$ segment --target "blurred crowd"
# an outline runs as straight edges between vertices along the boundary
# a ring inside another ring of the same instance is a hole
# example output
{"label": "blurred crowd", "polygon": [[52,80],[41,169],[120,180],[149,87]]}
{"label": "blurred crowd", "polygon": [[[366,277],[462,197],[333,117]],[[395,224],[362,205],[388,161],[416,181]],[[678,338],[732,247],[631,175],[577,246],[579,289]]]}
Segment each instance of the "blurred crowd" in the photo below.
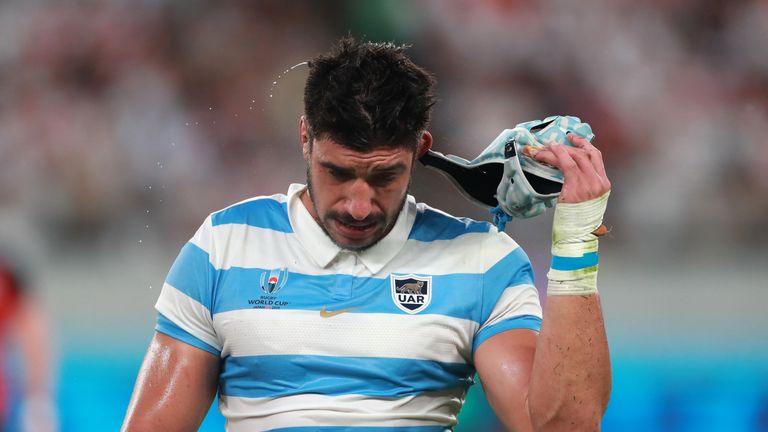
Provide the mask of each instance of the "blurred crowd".
{"label": "blurred crowd", "polygon": [[[616,189],[610,210],[616,236],[624,240],[696,247],[705,239],[742,247],[757,246],[768,237],[762,226],[768,215],[768,147],[761,142],[768,133],[768,58],[765,54],[768,3],[757,0],[552,1],[476,0],[283,2],[279,1],[8,1],[0,3],[0,220],[7,227],[22,226],[56,248],[148,238],[173,239],[178,246],[210,211],[251,196],[285,191],[290,181],[303,181],[304,169],[296,139],[305,66],[285,71],[327,49],[334,40],[348,32],[372,39],[410,43],[413,57],[437,75],[439,98],[432,126],[436,150],[472,158],[505,127],[552,114],[574,114],[593,125]],[[430,177],[436,191],[443,180]]]}
{"label": "blurred crowd", "polygon": [[[307,60],[327,50],[336,39],[349,33],[368,39],[410,44],[411,57],[437,75],[439,99],[431,128],[437,150],[473,159],[505,127],[554,114],[576,115],[592,125],[614,187],[606,221],[613,229],[606,246],[625,252],[608,256],[634,265],[630,251],[650,252],[669,262],[681,252],[719,251],[735,260],[748,259],[768,241],[768,146],[762,142],[768,134],[768,2],[757,0],[541,0],[326,0],[322,1],[146,0],[3,0],[0,9],[0,248],[26,258],[54,306],[56,327],[104,330],[106,340],[119,340],[120,324],[138,334],[147,329],[159,275],[209,212],[249,197],[286,191],[288,183],[305,181],[305,169],[297,141]],[[455,214],[488,218],[487,213],[462,199],[440,176],[418,169],[412,187],[418,198]],[[105,430],[94,413],[115,409],[114,399],[103,397],[104,407],[72,414],[80,405],[81,381],[70,363],[64,367],[63,430],[90,430],[77,422],[94,418],[95,430]],[[510,223],[507,230],[526,247],[543,281],[548,261],[549,218]],[[615,282],[613,306],[643,304]],[[717,311],[731,321],[719,295],[696,310]],[[736,292],[730,296],[736,311],[756,301]],[[636,399],[620,399],[619,405],[617,420],[636,407]],[[691,299],[684,294],[673,317],[684,317]],[[87,332],[63,331],[70,341],[88,341]],[[733,283],[757,289],[760,282],[744,283],[731,268]],[[679,282],[670,291],[691,283],[699,293],[700,281]],[[640,271],[635,285],[646,288],[646,275]],[[118,406],[113,421],[120,422],[125,406]],[[644,315],[663,323],[651,307]],[[82,353],[65,345],[64,356]],[[110,387],[116,371],[107,368],[109,380]],[[80,262],[58,264],[76,256]]]}

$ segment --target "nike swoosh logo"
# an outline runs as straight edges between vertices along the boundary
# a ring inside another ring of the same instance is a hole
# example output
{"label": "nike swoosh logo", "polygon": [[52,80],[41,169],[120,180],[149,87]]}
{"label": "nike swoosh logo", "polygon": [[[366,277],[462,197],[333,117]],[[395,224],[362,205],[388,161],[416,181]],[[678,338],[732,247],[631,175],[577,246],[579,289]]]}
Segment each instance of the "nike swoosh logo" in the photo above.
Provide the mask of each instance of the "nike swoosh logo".
{"label": "nike swoosh logo", "polygon": [[323,318],[328,318],[356,309],[355,307],[342,309],[333,311],[327,311],[325,306],[323,306],[320,311],[320,316]]}

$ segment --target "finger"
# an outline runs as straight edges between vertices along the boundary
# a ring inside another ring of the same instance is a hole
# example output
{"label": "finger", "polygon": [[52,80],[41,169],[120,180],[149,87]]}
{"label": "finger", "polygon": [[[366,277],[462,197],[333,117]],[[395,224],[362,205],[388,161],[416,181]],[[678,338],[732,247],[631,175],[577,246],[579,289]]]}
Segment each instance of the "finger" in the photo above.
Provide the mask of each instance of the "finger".
{"label": "finger", "polygon": [[599,176],[588,154],[584,149],[568,146],[561,146],[571,157],[577,164],[577,165],[582,172],[583,173],[589,176],[599,177]]}
{"label": "finger", "polygon": [[547,148],[535,148],[530,151],[531,157],[540,162],[548,164],[554,166],[555,163],[557,163],[557,158],[552,151]]}
{"label": "finger", "polygon": [[567,146],[563,146],[563,148],[577,164],[579,171],[579,182],[590,195],[598,196],[606,192],[609,188],[597,172],[591,162],[588,155],[584,150]]}
{"label": "finger", "polygon": [[580,170],[577,163],[563,146],[558,144],[552,144],[547,146],[550,151],[555,155],[556,159],[552,164],[562,171],[566,179],[571,176],[577,177]]}
{"label": "finger", "polygon": [[562,165],[556,153],[558,149],[571,158],[576,164],[576,169],[571,173],[567,173],[561,169],[566,179],[566,184],[570,183],[571,187],[575,187],[579,190],[585,192],[591,196],[597,196],[601,195],[610,189],[610,183],[603,180],[595,170],[588,156],[584,150],[567,146],[549,144],[542,149],[535,152],[535,159],[542,162],[548,163],[559,168]]}
{"label": "finger", "polygon": [[601,151],[594,146],[590,141],[582,137],[580,137],[570,132],[567,136],[570,141],[575,147],[583,149],[586,151],[595,170],[603,180],[607,181],[607,176],[605,169]]}

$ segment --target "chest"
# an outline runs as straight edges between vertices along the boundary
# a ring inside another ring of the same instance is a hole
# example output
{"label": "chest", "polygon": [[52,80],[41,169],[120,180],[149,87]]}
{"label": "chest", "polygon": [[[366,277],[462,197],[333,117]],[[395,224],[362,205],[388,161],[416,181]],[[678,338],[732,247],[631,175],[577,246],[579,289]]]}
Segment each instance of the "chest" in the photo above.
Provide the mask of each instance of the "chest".
{"label": "chest", "polygon": [[469,363],[473,336],[479,326],[473,316],[478,313],[478,301],[473,294],[479,283],[478,277],[471,275],[390,274],[374,276],[361,274],[322,274],[310,275],[294,272],[287,267],[274,269],[230,269],[227,274],[219,277],[214,305],[214,327],[222,343],[222,356],[306,355],[394,358],[410,358],[455,363]]}

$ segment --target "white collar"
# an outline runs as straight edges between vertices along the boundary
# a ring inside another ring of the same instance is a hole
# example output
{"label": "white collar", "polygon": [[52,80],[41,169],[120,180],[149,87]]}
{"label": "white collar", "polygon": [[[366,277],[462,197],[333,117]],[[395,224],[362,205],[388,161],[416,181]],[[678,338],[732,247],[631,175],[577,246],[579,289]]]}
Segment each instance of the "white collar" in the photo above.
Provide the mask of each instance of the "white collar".
{"label": "white collar", "polygon": [[[338,246],[330,239],[311,215],[300,198],[301,193],[306,189],[306,185],[300,184],[291,184],[288,191],[288,215],[293,230],[299,241],[320,267],[326,268],[343,249]],[[407,240],[416,217],[416,200],[409,194],[392,230],[375,245],[361,252],[355,253],[373,275],[378,273],[402,248]]]}

